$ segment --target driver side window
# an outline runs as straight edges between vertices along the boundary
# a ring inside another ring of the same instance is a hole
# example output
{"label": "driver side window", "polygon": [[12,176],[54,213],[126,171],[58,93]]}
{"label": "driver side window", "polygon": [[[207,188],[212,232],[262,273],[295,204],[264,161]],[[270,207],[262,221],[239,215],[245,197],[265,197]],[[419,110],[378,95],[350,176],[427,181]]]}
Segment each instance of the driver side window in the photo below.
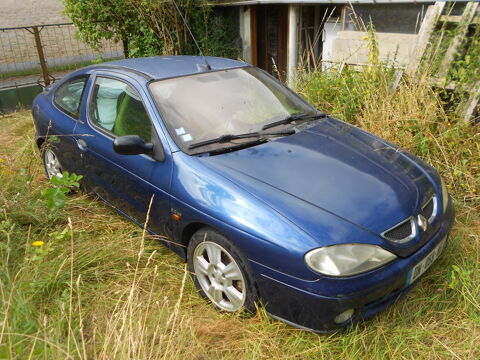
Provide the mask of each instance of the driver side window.
{"label": "driver side window", "polygon": [[150,142],[152,138],[152,125],[150,119],[142,102],[140,94],[131,86],[124,82],[119,80],[103,77],[96,77],[90,109],[90,118],[95,125],[117,136],[132,135],[138,135],[146,142]]}

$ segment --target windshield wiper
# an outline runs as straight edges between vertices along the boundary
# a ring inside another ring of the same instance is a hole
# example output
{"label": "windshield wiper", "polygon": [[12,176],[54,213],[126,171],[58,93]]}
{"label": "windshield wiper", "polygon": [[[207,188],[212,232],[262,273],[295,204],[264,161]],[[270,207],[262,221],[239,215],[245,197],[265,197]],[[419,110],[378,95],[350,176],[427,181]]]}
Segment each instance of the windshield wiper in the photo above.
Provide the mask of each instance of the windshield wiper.
{"label": "windshield wiper", "polygon": [[226,134],[219,137],[188,145],[188,149],[190,150],[207,145],[218,143],[224,143],[231,142],[232,140],[248,138],[259,138],[265,136],[278,136],[291,135],[296,132],[292,129],[280,131],[270,132],[254,132],[239,134]]}
{"label": "windshield wiper", "polygon": [[325,113],[319,112],[320,113],[312,114],[303,113],[301,114],[296,114],[292,115],[280,120],[265,125],[261,128],[264,130],[277,126],[277,125],[286,124],[299,120],[313,120],[319,118],[325,117],[326,115]]}

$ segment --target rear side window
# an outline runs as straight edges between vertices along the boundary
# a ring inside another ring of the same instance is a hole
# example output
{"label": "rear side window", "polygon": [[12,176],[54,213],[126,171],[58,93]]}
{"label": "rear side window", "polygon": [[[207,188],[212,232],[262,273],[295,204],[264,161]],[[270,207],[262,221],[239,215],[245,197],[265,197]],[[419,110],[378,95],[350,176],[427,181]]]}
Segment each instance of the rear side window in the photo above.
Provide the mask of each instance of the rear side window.
{"label": "rear side window", "polygon": [[78,117],[79,109],[82,96],[85,86],[87,79],[86,77],[82,77],[71,80],[61,85],[56,91],[54,95],[54,101],[57,106],[62,110],[68,114],[76,118]]}

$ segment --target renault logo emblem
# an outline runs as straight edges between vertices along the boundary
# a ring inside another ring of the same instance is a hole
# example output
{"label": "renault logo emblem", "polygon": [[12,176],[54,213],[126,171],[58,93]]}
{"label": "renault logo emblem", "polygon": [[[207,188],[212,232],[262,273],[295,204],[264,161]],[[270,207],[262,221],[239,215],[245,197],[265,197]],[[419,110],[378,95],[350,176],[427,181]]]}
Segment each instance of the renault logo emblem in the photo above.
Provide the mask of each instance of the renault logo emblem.
{"label": "renault logo emblem", "polygon": [[418,222],[418,226],[424,231],[426,231],[428,224],[427,220],[423,215],[419,214],[417,218]]}

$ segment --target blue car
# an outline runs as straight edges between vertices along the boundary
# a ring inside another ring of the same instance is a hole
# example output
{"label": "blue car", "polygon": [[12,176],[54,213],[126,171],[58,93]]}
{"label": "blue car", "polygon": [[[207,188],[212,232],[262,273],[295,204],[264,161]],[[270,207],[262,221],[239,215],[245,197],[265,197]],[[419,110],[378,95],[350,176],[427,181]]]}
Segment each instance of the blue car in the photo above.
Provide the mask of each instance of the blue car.
{"label": "blue car", "polygon": [[[48,177],[61,176],[66,171],[84,175],[82,186],[141,227],[148,217],[147,230],[152,234],[167,235],[165,245],[186,260],[198,292],[217,308],[226,312],[253,311],[260,303],[271,316],[294,326],[319,332],[340,329],[379,312],[409,290],[442,252],[454,219],[454,209],[444,183],[436,170],[418,158],[371,134],[319,111],[265,72],[244,62],[212,57],[179,56],[127,59],[86,67],[71,74],[43,91],[35,100],[32,108],[38,144]],[[47,141],[55,134],[57,141]]]}

